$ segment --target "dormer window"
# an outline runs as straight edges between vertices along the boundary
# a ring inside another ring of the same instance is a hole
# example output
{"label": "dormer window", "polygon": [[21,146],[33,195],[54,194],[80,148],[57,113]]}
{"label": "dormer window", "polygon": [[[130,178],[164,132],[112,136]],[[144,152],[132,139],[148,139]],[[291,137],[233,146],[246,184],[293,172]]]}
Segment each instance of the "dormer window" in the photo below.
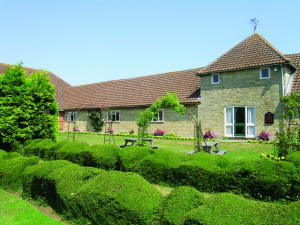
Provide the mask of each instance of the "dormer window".
{"label": "dormer window", "polygon": [[270,78],[270,72],[269,68],[262,68],[260,74],[260,78],[263,79]]}
{"label": "dormer window", "polygon": [[212,77],[212,84],[215,84],[220,83],[220,79],[219,74],[213,74]]}

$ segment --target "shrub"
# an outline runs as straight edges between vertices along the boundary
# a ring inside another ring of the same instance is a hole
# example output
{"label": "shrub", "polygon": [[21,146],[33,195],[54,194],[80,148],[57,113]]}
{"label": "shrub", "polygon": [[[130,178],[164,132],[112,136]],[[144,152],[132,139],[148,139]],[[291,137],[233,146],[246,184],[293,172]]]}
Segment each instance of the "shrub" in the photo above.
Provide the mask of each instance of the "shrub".
{"label": "shrub", "polygon": [[87,143],[83,142],[69,142],[65,144],[56,152],[56,159],[61,160],[67,160],[71,162],[83,165],[85,159],[81,157],[79,157],[80,152],[84,151],[85,149],[89,147],[89,146]]}
{"label": "shrub", "polygon": [[154,153],[154,151],[153,149],[149,147],[133,146],[129,146],[120,150],[119,154],[120,160],[120,170],[126,172],[133,172],[137,171],[137,167],[145,157]]}
{"label": "shrub", "polygon": [[22,187],[22,172],[29,166],[34,165],[39,163],[39,157],[34,157],[26,158],[19,154],[19,153],[14,152],[12,153],[8,153],[2,161],[0,161],[0,187],[6,189],[16,191],[20,191]]}
{"label": "shrub", "polygon": [[47,146],[45,146],[44,151],[44,159],[47,160],[56,160],[56,155],[58,150],[62,148],[62,147],[68,143],[70,142],[66,141],[58,141],[56,142],[51,144]]}
{"label": "shrub", "polygon": [[0,161],[7,159],[5,158],[8,157],[8,153],[5,151],[0,149]]}
{"label": "shrub", "polygon": [[44,158],[45,152],[45,147],[49,145],[53,144],[53,141],[49,139],[39,140],[38,138],[38,141],[33,142],[32,141],[30,145],[26,146],[24,150],[25,150],[25,155],[28,156],[34,156],[32,155],[39,156],[40,158]]}
{"label": "shrub", "polygon": [[246,224],[244,225],[251,224],[299,224],[300,220],[299,213],[299,209],[297,209],[297,205],[299,208],[299,203],[288,205],[275,204],[249,200],[239,196],[228,193],[222,193],[220,194],[214,195],[208,198],[204,199],[203,204],[187,213],[182,224],[188,225],[191,224]]}
{"label": "shrub", "polygon": [[178,224],[182,224],[184,215],[193,209],[197,208],[199,206],[203,203],[204,198],[201,193],[194,188],[185,186],[181,186],[181,187],[176,188],[170,192],[170,194],[166,196],[166,197],[163,204],[163,215],[161,221],[162,224],[172,224],[176,225]]}
{"label": "shrub", "polygon": [[35,152],[33,150],[38,143],[44,139],[32,139],[29,141],[24,143],[30,143],[28,144],[24,147],[24,156],[31,156],[35,155]]}
{"label": "shrub", "polygon": [[83,159],[79,160],[82,161],[82,165],[87,166],[89,166],[103,169],[108,170],[119,170],[119,152],[120,150],[118,146],[110,144],[106,144],[104,145],[94,145],[90,147],[85,149],[79,153],[79,157]]}
{"label": "shrub", "polygon": [[300,152],[295,152],[290,154],[286,157],[286,161],[288,161],[292,163],[297,167],[299,168],[300,166]]}
{"label": "shrub", "polygon": [[281,161],[279,162],[264,158],[253,160],[240,160],[236,162],[230,164],[224,171],[227,177],[223,182],[224,188],[228,191],[232,191],[236,193],[248,194],[255,198],[267,200],[274,200],[285,199],[287,196],[292,199],[296,199],[299,193],[300,187],[300,174],[292,163]]}
{"label": "shrub", "polygon": [[24,150],[21,144],[19,143],[21,142],[15,141],[13,143],[12,141],[11,148],[11,152],[17,152],[22,155],[24,154]]}
{"label": "shrub", "polygon": [[26,169],[23,178],[24,184],[23,189],[25,195],[33,197],[40,196],[44,197],[57,212],[62,213],[68,219],[74,219],[78,224],[156,224],[160,216],[162,201],[162,196],[154,187],[137,174],[112,171],[107,172],[103,170],[89,167],[81,167],[66,161],[57,160],[59,161],[44,162]]}

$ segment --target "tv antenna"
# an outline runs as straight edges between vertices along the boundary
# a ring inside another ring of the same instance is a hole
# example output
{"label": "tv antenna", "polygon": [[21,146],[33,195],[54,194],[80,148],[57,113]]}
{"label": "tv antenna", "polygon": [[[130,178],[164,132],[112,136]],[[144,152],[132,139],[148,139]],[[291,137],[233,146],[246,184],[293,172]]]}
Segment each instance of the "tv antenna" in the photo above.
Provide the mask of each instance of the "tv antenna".
{"label": "tv antenna", "polygon": [[256,18],[252,19],[250,19],[250,22],[252,22],[248,24],[251,24],[252,23],[253,28],[254,26],[254,32],[256,32],[256,29],[258,25],[261,25],[257,23],[259,23],[259,20],[256,20]]}

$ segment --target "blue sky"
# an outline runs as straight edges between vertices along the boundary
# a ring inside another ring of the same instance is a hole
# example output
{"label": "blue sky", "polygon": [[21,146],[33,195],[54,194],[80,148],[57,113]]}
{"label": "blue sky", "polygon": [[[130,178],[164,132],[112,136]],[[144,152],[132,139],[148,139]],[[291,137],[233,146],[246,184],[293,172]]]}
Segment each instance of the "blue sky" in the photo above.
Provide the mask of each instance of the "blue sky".
{"label": "blue sky", "polygon": [[253,33],[253,27],[249,24],[251,19],[256,18],[261,22],[256,30],[283,54],[300,53],[300,0],[288,0],[284,1],[272,0],[251,1],[245,0],[187,0],[183,1],[177,0],[87,0],[83,1],[73,0],[0,0],[1,14],[0,18],[2,30],[0,37],[0,63],[15,64],[21,61],[25,67],[49,70],[72,85],[80,85],[105,81],[157,74],[162,73],[202,67],[207,65]]}

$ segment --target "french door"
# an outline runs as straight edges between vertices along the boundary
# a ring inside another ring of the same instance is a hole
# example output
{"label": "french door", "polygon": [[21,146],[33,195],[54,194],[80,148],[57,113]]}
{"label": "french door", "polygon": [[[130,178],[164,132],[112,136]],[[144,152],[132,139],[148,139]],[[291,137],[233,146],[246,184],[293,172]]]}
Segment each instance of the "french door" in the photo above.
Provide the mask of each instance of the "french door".
{"label": "french door", "polygon": [[255,138],[255,107],[251,106],[246,106],[244,107],[226,107],[225,110],[225,136],[230,137],[238,137]]}

